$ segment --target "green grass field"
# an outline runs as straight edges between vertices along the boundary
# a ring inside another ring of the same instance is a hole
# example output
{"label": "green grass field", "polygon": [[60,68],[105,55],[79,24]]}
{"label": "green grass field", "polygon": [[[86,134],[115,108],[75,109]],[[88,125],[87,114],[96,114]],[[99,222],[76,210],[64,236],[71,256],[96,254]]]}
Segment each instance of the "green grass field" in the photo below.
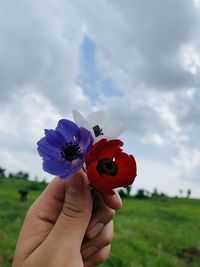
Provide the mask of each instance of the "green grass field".
{"label": "green grass field", "polygon": [[[165,202],[157,199],[146,199],[142,200],[132,198],[123,200],[123,209],[117,212],[115,219],[115,234],[110,257],[107,262],[102,265],[104,267],[164,267],[200,267],[200,256],[190,255],[187,252],[180,257],[176,254],[185,248],[192,247],[200,248],[200,200],[190,199],[167,199]],[[25,214],[28,208],[44,187],[44,184],[20,180],[10,179],[0,179],[0,266],[5,267],[11,267],[12,259],[18,234]],[[29,192],[28,201],[24,202],[19,200],[18,190],[24,188],[28,188]]]}

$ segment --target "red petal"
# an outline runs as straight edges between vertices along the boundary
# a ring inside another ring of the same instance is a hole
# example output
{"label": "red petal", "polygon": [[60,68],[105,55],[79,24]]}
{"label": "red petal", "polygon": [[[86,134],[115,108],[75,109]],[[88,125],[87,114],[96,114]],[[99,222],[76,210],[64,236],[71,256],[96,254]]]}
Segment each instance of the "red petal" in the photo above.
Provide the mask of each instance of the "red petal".
{"label": "red petal", "polygon": [[107,141],[106,139],[101,139],[100,141],[94,144],[85,158],[85,162],[87,166],[90,162],[94,160],[98,160],[98,157],[101,152],[102,148],[103,148]]}
{"label": "red petal", "polygon": [[129,158],[128,154],[127,154],[123,152],[122,152],[118,154],[117,154],[115,158],[115,163],[118,164],[116,165],[121,167],[119,168],[127,167],[128,158]]}
{"label": "red petal", "polygon": [[122,185],[117,185],[119,184],[119,180],[116,178],[119,176],[112,176],[104,174],[102,175],[102,179],[104,179],[104,180],[109,186],[109,187],[113,189],[118,187]]}
{"label": "red petal", "polygon": [[107,142],[101,150],[100,154],[100,158],[112,158],[116,156],[114,155],[116,155],[122,151],[120,147],[123,146],[123,142],[117,139],[113,140],[111,140],[107,141]]}
{"label": "red petal", "polygon": [[123,182],[123,184],[121,186],[127,187],[128,185],[132,184],[137,174],[137,169],[135,160],[133,156],[131,154],[128,158],[127,165],[126,167],[122,168],[119,167],[119,171],[118,173],[119,177],[124,177]]}
{"label": "red petal", "polygon": [[132,160],[130,158],[127,164],[128,165],[121,168],[119,165],[118,170],[118,174],[121,175],[131,175],[136,176],[136,165],[135,167],[134,162],[130,161]]}
{"label": "red petal", "polygon": [[109,194],[113,194],[112,188],[109,186],[103,178],[104,177],[100,176],[96,169],[96,162],[92,162],[88,167],[87,169],[87,173],[88,179],[95,187],[101,191],[105,192]]}
{"label": "red petal", "polygon": [[132,184],[136,176],[136,163],[134,158],[131,154],[130,156],[125,153],[121,153],[124,155],[121,155],[123,160],[120,162],[118,156],[118,174],[115,176],[105,175],[107,174],[102,175],[103,179],[108,183],[111,188],[115,188],[123,186],[123,187],[127,187],[128,185]]}
{"label": "red petal", "polygon": [[[98,189],[101,191],[106,192],[110,194],[114,194],[112,189],[119,187],[126,187],[131,184],[134,180],[136,176],[136,169],[137,171],[136,163],[134,157],[123,152],[120,147],[124,144],[118,139],[107,141],[106,139],[102,139],[93,146],[87,156],[86,159],[87,172],[89,181]],[[118,167],[118,172],[116,176],[106,175],[107,174],[99,175],[99,174],[96,168],[98,161],[104,158],[115,158],[115,162]]]}

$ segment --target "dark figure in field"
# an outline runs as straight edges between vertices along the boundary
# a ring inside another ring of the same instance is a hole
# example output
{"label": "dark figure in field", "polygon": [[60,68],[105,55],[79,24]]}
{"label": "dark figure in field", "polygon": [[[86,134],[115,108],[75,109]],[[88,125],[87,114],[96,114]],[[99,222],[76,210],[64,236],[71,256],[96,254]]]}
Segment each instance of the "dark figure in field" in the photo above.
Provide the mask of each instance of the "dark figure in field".
{"label": "dark figure in field", "polygon": [[20,200],[22,201],[26,201],[27,200],[28,190],[19,190],[18,192],[20,195]]}

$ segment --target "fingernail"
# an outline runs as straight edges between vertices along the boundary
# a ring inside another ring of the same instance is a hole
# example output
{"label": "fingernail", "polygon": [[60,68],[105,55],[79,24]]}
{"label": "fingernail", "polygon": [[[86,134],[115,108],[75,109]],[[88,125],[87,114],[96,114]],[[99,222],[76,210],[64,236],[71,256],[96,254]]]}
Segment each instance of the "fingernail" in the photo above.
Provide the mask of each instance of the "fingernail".
{"label": "fingernail", "polygon": [[84,258],[86,258],[90,256],[97,251],[97,247],[93,246],[91,246],[87,248],[82,251],[81,253]]}
{"label": "fingernail", "polygon": [[78,174],[74,176],[70,179],[70,180],[68,188],[67,192],[68,191],[70,193],[80,193],[78,192],[82,191],[84,183],[82,175]]}
{"label": "fingernail", "polygon": [[92,239],[103,229],[104,225],[103,223],[98,223],[96,224],[91,228],[87,231],[87,237],[90,239]]}

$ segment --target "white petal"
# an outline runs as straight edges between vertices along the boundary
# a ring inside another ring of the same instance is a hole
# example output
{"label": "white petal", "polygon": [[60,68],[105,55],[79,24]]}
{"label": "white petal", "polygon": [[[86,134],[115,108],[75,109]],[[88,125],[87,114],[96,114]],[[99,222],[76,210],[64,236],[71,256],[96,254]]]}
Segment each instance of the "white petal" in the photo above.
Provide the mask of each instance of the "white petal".
{"label": "white petal", "polygon": [[91,127],[93,127],[97,125],[101,126],[100,127],[101,129],[103,125],[102,124],[109,119],[107,118],[105,113],[102,111],[96,111],[91,113],[90,113],[87,118],[89,122]]}
{"label": "white petal", "polygon": [[85,118],[80,112],[76,110],[72,110],[73,118],[74,116],[74,121],[79,127],[83,127],[90,131],[91,131],[91,128],[89,123]]}
{"label": "white petal", "polygon": [[[72,111],[75,123],[80,127],[84,127],[85,128],[91,132],[96,142],[103,138],[111,139],[115,139],[116,138],[124,131],[125,127],[124,123],[118,122],[111,122],[103,111],[97,111],[93,112],[88,115],[87,120],[78,110],[74,110]],[[102,131],[104,135],[101,135],[97,137],[95,137],[93,127],[95,126],[98,125]]]}
{"label": "white petal", "polygon": [[125,128],[125,124],[124,124],[120,122],[115,122],[117,123],[111,123],[109,128],[107,128],[105,132],[107,133],[105,134],[111,137],[116,138],[120,135],[121,135]]}

